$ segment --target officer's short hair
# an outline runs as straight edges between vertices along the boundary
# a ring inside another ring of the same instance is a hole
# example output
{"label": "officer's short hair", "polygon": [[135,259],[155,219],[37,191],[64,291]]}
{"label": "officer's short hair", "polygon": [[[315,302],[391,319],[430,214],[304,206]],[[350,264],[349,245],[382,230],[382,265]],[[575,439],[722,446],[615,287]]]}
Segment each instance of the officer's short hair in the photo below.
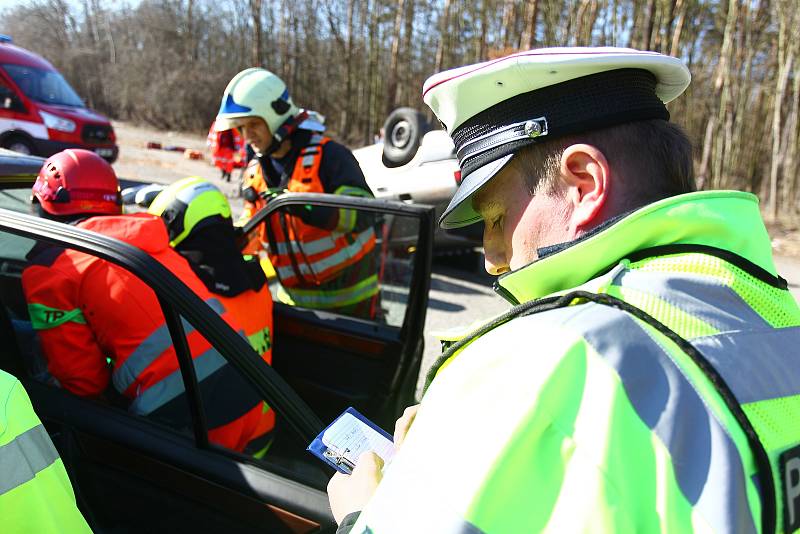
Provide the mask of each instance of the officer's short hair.
{"label": "officer's short hair", "polygon": [[531,195],[540,192],[556,193],[561,183],[558,179],[561,155],[567,147],[579,143],[593,145],[604,154],[613,172],[614,184],[623,197],[623,204],[631,209],[665,198],[696,190],[693,168],[692,144],[683,129],[673,123],[657,119],[626,123],[523,147],[513,159],[512,163],[523,177]]}

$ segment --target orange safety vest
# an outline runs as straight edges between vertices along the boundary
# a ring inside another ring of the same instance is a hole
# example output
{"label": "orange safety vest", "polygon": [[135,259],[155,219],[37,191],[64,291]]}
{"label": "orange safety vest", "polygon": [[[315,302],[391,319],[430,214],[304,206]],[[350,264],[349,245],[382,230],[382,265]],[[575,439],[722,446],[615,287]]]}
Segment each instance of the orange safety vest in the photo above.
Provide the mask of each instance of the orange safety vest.
{"label": "orange safety vest", "polygon": [[[130,400],[129,412],[171,421],[177,428],[191,426],[191,417],[185,400],[182,377],[170,334],[155,293],[142,281],[124,269],[99,258],[78,251],[49,247],[37,253],[23,273],[22,280],[32,325],[38,334],[50,373],[66,389],[78,395],[95,396],[104,392],[111,382],[118,392]],[[207,417],[210,439],[217,444],[241,451],[269,422],[261,400],[252,389],[242,385],[243,380],[199,332],[185,321],[184,327]],[[125,241],[146,251],[173,273],[239,332],[240,326],[218,296],[211,295],[183,257],[170,248],[164,222],[158,217],[146,214],[90,217],[76,226]]]}
{"label": "orange safety vest", "polygon": [[[371,226],[361,232],[343,232],[328,230],[305,224],[300,217],[276,213],[269,220],[275,243],[275,250],[270,249],[269,253],[270,261],[278,274],[284,287],[313,287],[333,279],[349,266],[357,262],[375,248],[375,234]],[[287,188],[290,192],[311,193],[325,193],[319,176],[319,171],[322,158],[322,148],[330,139],[326,137],[315,135],[308,146],[301,150]],[[340,210],[339,216],[356,215],[350,210]],[[342,215],[341,211],[348,212]]]}
{"label": "orange safety vest", "polygon": [[[372,226],[361,231],[346,232],[324,229],[304,223],[300,217],[275,212],[268,222],[269,228],[264,227],[258,232],[262,243],[266,242],[267,234],[271,233],[275,246],[269,248],[268,256],[284,287],[314,287],[336,278],[344,269],[356,263],[375,248],[376,238]],[[323,147],[331,139],[320,135],[313,135],[309,144],[300,151],[287,187],[288,191],[302,193],[326,193],[319,176]],[[246,185],[252,187],[258,192],[267,191],[267,185],[259,165],[257,161]],[[266,203],[259,199],[246,210],[246,216],[251,216]],[[354,210],[339,210],[339,217],[355,216]]]}

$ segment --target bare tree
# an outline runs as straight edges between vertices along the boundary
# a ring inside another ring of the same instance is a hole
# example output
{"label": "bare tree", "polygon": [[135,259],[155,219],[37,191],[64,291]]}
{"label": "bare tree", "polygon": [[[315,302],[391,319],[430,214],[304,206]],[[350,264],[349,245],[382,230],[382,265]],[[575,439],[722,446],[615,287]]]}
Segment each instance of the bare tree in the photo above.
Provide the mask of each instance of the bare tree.
{"label": "bare tree", "polygon": [[263,48],[262,41],[263,30],[262,23],[262,0],[249,0],[250,11],[253,27],[253,38],[250,63],[254,66],[262,66],[262,52]]}
{"label": "bare tree", "polygon": [[238,70],[260,64],[282,76],[297,103],[327,114],[329,133],[351,143],[368,142],[392,107],[403,103],[422,108],[419,90],[427,76],[451,66],[479,61],[535,46],[584,45],[629,45],[660,50],[685,60],[694,78],[686,94],[669,105],[673,119],[684,125],[698,145],[696,168],[701,187],[735,187],[763,194],[772,216],[797,216],[800,199],[800,178],[794,170],[800,161],[800,40],[793,36],[800,24],[796,0],[437,0],[428,3],[411,0],[296,0],[143,0],[134,4],[103,0],[29,0],[23,5],[0,9],[0,32],[10,34],[18,44],[43,55],[62,72],[86,102],[115,118],[144,122],[160,127],[207,131],[226,84]]}

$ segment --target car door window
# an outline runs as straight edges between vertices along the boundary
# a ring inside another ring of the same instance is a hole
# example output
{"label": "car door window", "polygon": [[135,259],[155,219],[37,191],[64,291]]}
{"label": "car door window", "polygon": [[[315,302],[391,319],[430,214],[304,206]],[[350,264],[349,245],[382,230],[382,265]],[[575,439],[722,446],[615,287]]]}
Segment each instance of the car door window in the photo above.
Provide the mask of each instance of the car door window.
{"label": "car door window", "polygon": [[[378,213],[356,209],[318,207],[307,204],[285,208],[273,213],[264,223],[251,229],[245,238],[250,245],[257,244],[265,270],[275,275],[271,278],[271,290],[276,301],[298,308],[316,310],[375,322],[398,328],[403,325],[408,305],[421,222],[416,217]],[[324,210],[326,214],[318,219],[311,219],[303,214],[313,210],[317,214]],[[314,227],[305,220],[326,221],[325,227]]]}
{"label": "car door window", "polygon": [[[263,459],[275,440],[275,411],[241,373],[234,368],[196,326],[169,306],[165,314],[161,303],[148,285],[128,270],[86,252],[0,231],[0,296],[3,308],[0,318],[8,319],[4,346],[9,347],[3,357],[22,375],[74,396],[115,408],[206,444],[255,460]],[[303,439],[283,421],[277,450],[265,463],[280,466],[292,465],[321,487],[328,475],[304,449]],[[244,338],[248,337],[217,298],[205,294],[210,313],[217,313]],[[146,333],[136,325],[149,316]],[[180,328],[168,323],[173,313]],[[202,408],[202,426],[195,423]],[[194,385],[187,396],[187,379]],[[190,363],[182,366],[181,359]]]}
{"label": "car door window", "polygon": [[[419,370],[430,270],[433,208],[393,202],[334,195],[288,193],[273,199],[243,227],[242,246],[245,251],[258,251],[266,271],[272,274],[270,284],[275,299],[273,366],[314,410],[323,421],[330,421],[350,405],[386,428],[390,427],[406,406],[415,402],[411,380],[415,380]],[[321,222],[326,223],[325,228],[308,228]]]}
{"label": "car door window", "polygon": [[0,109],[3,109],[11,111],[19,111],[24,112],[25,110],[24,106],[14,91],[0,78]]}

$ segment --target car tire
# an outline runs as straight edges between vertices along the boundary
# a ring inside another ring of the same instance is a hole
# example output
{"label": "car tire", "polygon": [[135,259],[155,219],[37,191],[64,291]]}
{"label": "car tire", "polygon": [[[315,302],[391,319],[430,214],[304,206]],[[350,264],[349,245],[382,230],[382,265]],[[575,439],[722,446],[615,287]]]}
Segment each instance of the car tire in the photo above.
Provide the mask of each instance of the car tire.
{"label": "car tire", "polygon": [[413,159],[420,145],[422,136],[430,130],[430,126],[422,113],[412,108],[405,107],[394,110],[386,120],[383,127],[384,137],[384,144],[382,160],[384,165],[391,168],[405,165]]}
{"label": "car tire", "polygon": [[1,145],[4,148],[27,155],[35,155],[35,148],[32,143],[23,137],[18,135],[12,135],[3,141]]}

